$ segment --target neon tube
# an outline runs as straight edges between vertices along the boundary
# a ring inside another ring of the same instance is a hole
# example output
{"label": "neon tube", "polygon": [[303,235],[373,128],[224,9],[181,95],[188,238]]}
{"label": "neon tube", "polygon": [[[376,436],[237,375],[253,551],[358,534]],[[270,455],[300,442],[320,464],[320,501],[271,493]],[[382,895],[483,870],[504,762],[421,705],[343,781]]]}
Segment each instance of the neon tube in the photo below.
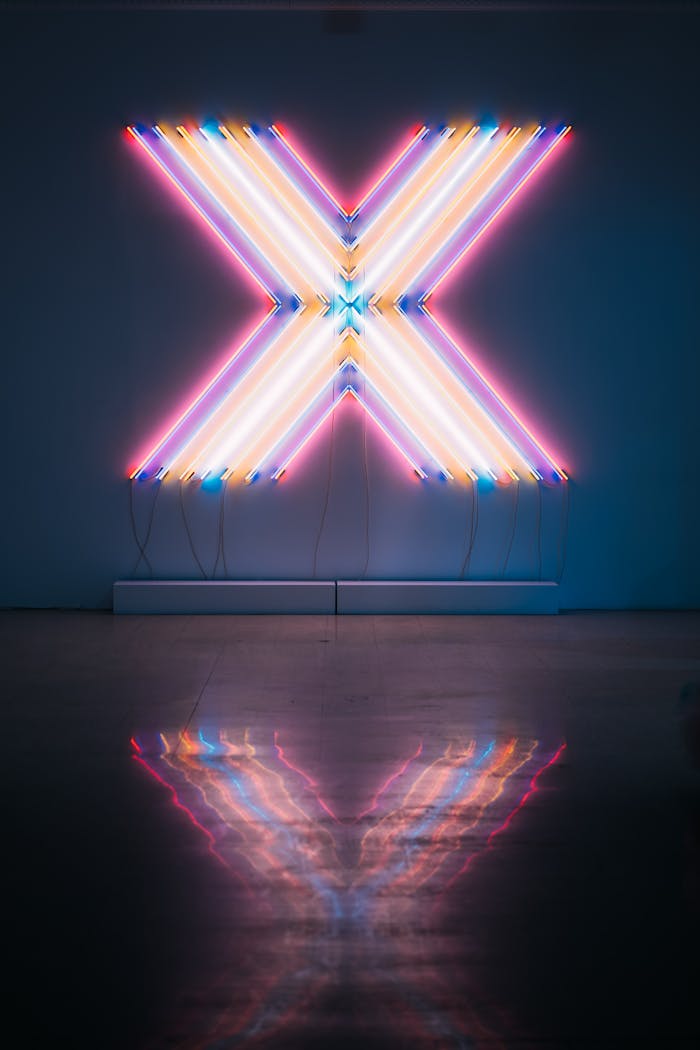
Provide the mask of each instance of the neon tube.
{"label": "neon tube", "polygon": [[[352,211],[346,210],[277,125],[265,131],[221,126],[191,131],[181,124],[174,133],[156,124],[151,132],[129,126],[129,134],[223,244],[245,266],[273,304],[262,321],[128,474],[130,478],[253,477],[279,456],[271,476],[279,478],[341,400],[351,394],[418,476],[520,478],[566,480],[566,474],[428,310],[427,299],[490,227],[570,130],[568,126],[553,134],[538,126],[528,137],[519,130],[417,127]],[[347,338],[354,338],[367,362],[337,361]],[[345,388],[328,409],[324,402],[343,367],[347,369]]]}
{"label": "neon tube", "polygon": [[209,227],[231,252],[262,285],[274,301],[280,302],[280,291],[287,288],[284,278],[217,197],[200,177],[178,146],[157,124],[154,128],[155,142],[152,147],[146,147],[172,181],[181,191]]}
{"label": "neon tube", "polygon": [[[399,417],[370,381],[364,371],[352,357],[346,357],[328,383],[300,412],[281,441],[270,446],[244,480],[251,481],[265,469],[265,464],[276,456],[281,464],[273,470],[271,477],[276,480],[284,473],[288,466],[347,393],[352,393],[358,402],[368,411],[387,437],[420,478],[428,476],[419,463],[432,461],[449,478],[453,477],[450,473],[420,440],[403,418]],[[334,385],[342,376],[346,377],[342,395],[333,399]],[[361,396],[357,391],[357,380],[350,378],[353,374],[362,380],[364,392]],[[327,399],[330,395],[333,403],[328,407]]]}
{"label": "neon tube", "polygon": [[272,192],[263,192],[266,187],[258,189],[252,180],[240,166],[235,155],[230,149],[226,150],[221,146],[202,129],[201,132],[210,148],[210,155],[220,167],[222,178],[228,172],[244,190],[251,203],[251,214],[257,218],[261,226],[260,216],[264,215],[268,219],[270,235],[284,238],[287,258],[290,262],[296,257],[300,258],[306,266],[304,271],[294,264],[294,268],[302,278],[303,283],[309,282],[309,272],[315,276],[314,289],[326,287],[328,279],[328,264],[320,258],[314,249],[314,242],[307,232],[306,237],[299,236],[284,209],[287,203]]}
{"label": "neon tube", "polygon": [[557,136],[554,140],[542,154],[517,182],[510,192],[499,204],[470,239],[466,245],[452,260],[445,269],[430,286],[428,295],[432,295],[435,290],[457,264],[465,253],[472,247],[498,216],[503,209],[514,197],[538,169],[541,165],[571,130],[571,126],[567,126]]}
{"label": "neon tube", "polygon": [[420,161],[421,154],[430,135],[430,129],[425,125],[421,125],[413,134],[408,142],[360,200],[348,217],[348,221],[352,221],[359,216],[361,212],[371,213],[372,209],[377,210],[381,208],[384,195],[392,191],[394,182],[401,178],[407,178],[407,170]]}
{"label": "neon tube", "polygon": [[[480,129],[475,126],[443,164],[432,180],[420,189],[420,193],[411,200],[382,240],[398,228],[398,233],[375,265],[367,268],[366,278],[376,290],[377,299],[383,294],[383,283],[388,283],[388,275],[398,256],[402,259],[411,257],[420,243],[426,227],[437,221],[443,210],[451,204],[450,194],[457,188],[464,192],[479,175],[494,153],[504,146],[493,142],[498,129],[485,136],[478,143]],[[423,200],[421,207],[417,207],[418,198]],[[463,151],[467,155],[457,163]]]}
{"label": "neon tube", "polygon": [[[243,419],[231,434],[232,422],[229,417],[208,441],[197,457],[207,456],[207,461],[215,465],[211,468],[219,477],[223,470],[237,468],[249,436],[274,411],[289,393],[291,387],[300,380],[306,367],[318,367],[323,364],[326,356],[321,354],[323,342],[327,340],[327,330],[323,326],[298,354],[293,354],[296,344],[286,351],[280,359],[275,362],[271,382],[264,381],[250,393],[240,409],[248,408]],[[195,469],[196,460],[192,460],[188,469]]]}
{"label": "neon tube", "polygon": [[441,249],[453,230],[462,228],[489,198],[507,180],[509,172],[516,168],[541,131],[538,127],[529,138],[519,139],[522,129],[514,128],[505,137],[486,157],[482,164],[465,184],[446,202],[429,229],[425,230],[421,239],[415,239],[399,265],[386,280],[381,293],[392,300],[403,293],[408,293],[416,280],[416,273],[420,273]]}
{"label": "neon tube", "polygon": [[202,201],[211,200],[231,223],[236,227],[249,244],[254,245],[258,253],[277,276],[279,287],[295,293],[303,300],[305,289],[313,286],[306,282],[302,271],[297,266],[292,266],[276,240],[246,203],[241,194],[230,184],[230,180],[224,180],[195,140],[183,126],[177,126],[178,140],[164,139],[181,164],[203,188]]}
{"label": "neon tube", "polygon": [[333,231],[329,230],[305,196],[299,192],[298,187],[287,179],[262,148],[258,139],[234,134],[225,125],[219,125],[218,130],[225,141],[226,148],[234,153],[247,168],[252,178],[260,181],[265,192],[271,192],[281,204],[287,216],[295,227],[300,237],[312,241],[320,253],[326,256],[331,266],[335,268],[338,249],[343,246],[342,239]]}

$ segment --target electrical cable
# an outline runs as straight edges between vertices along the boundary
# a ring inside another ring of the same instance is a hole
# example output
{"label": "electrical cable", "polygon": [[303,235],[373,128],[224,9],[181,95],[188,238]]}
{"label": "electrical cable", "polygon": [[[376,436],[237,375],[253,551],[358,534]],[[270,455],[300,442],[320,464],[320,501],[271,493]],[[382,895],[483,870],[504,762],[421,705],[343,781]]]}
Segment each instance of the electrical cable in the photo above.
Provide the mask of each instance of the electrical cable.
{"label": "electrical cable", "polygon": [[153,570],[152,565],[146,553],[146,549],[149,542],[153,524],[156,506],[162,483],[159,479],[156,483],[155,495],[150,510],[145,537],[142,544],[139,539],[135,516],[134,502],[133,497],[133,488],[136,483],[136,481],[129,481],[129,508],[132,534],[139,551],[139,556],[131,573],[131,577],[134,578],[140,564],[143,559],[148,569],[150,578],[153,578]]}
{"label": "electrical cable", "polygon": [[470,487],[466,492],[466,500],[465,504],[466,510],[464,528],[463,557],[460,569],[458,573],[458,578],[463,578],[471,544],[471,539],[473,532],[474,508],[474,500],[473,491]]}
{"label": "electrical cable", "polygon": [[465,573],[468,573],[477,533],[479,521],[478,488],[478,482],[472,478],[471,481],[471,500],[469,504],[471,511],[468,546],[464,556],[459,576],[460,579],[465,579]]}
{"label": "electrical cable", "polygon": [[[363,468],[365,495],[365,546],[366,556],[360,579],[366,579],[370,560],[370,495],[368,461],[367,442],[367,412],[362,412],[363,428]],[[366,397],[366,375],[364,370],[366,366],[366,355],[363,347],[362,363],[363,367],[362,382],[363,396]],[[362,271],[362,288],[365,289],[366,275],[364,265]]]}
{"label": "electrical cable", "polygon": [[202,575],[202,579],[207,579],[207,575],[197,554],[187,518],[183,492],[183,481],[179,480],[179,499],[182,516],[191,551],[194,559]]}
{"label": "electrical cable", "polygon": [[541,581],[542,575],[542,512],[543,508],[542,503],[542,488],[540,483],[536,481],[536,492],[537,496],[536,511],[536,528],[534,542],[536,544],[537,562],[537,579]]}
{"label": "electrical cable", "polygon": [[511,483],[515,485],[515,493],[513,507],[512,527],[508,546],[501,573],[501,578],[504,578],[506,573],[513,546],[517,528],[520,488],[520,482],[517,480]]}
{"label": "electrical cable", "polygon": [[329,503],[332,475],[333,452],[335,421],[335,410],[331,414],[331,430],[329,444],[327,477],[324,503],[314,550],[313,561],[312,578],[316,579],[318,553],[322,534],[326,518]]}
{"label": "electrical cable", "polygon": [[368,467],[367,442],[367,413],[363,411],[363,465],[365,496],[365,541],[366,557],[360,579],[365,579],[367,574],[370,557],[370,497]]}
{"label": "electrical cable", "polygon": [[462,577],[468,576],[477,533],[479,524],[479,509],[478,486],[478,481],[471,479],[472,483],[472,515],[470,527],[470,540],[468,549],[466,553],[462,569]]}
{"label": "electrical cable", "polygon": [[[328,459],[326,485],[324,503],[314,549],[313,558],[312,579],[316,579],[317,567],[317,562],[320,544],[329,504],[332,477],[334,442],[335,420],[335,409],[331,413],[331,424],[329,440]],[[335,376],[334,378],[331,390],[331,395],[332,403],[335,399]]]}
{"label": "electrical cable", "polygon": [[560,583],[563,576],[566,560],[566,554],[569,522],[570,504],[570,482],[563,482],[561,514],[560,517],[560,529],[557,553],[557,575],[556,582]]}
{"label": "electrical cable", "polygon": [[[226,482],[222,480],[221,486],[218,511],[217,526],[217,548],[216,557],[210,578],[215,580],[219,561],[223,553],[223,512],[226,487]],[[223,558],[224,571],[226,572],[225,554]]]}
{"label": "electrical cable", "polygon": [[221,547],[222,561],[224,569],[225,578],[229,580],[230,576],[227,563],[225,545],[225,516],[226,500],[228,485],[228,478],[223,483],[223,490],[221,508],[220,525]]}

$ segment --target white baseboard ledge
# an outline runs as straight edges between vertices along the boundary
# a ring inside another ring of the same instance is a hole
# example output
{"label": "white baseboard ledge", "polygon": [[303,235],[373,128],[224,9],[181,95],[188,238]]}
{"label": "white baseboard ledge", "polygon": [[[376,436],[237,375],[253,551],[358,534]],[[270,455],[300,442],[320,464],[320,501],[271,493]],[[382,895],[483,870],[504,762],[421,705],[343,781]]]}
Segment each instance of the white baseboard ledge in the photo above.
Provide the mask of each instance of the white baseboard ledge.
{"label": "white baseboard ledge", "polygon": [[559,612],[559,589],[557,583],[541,581],[234,581],[138,581],[116,581],[113,588],[113,611],[117,614],[313,614],[437,614],[555,614]]}
{"label": "white baseboard ledge", "polygon": [[558,584],[552,582],[528,581],[347,581],[338,580],[337,585],[337,613],[343,614],[554,614],[559,612]]}
{"label": "white baseboard ledge", "polygon": [[334,614],[336,601],[336,581],[147,581],[116,581],[113,587],[113,611],[117,614]]}

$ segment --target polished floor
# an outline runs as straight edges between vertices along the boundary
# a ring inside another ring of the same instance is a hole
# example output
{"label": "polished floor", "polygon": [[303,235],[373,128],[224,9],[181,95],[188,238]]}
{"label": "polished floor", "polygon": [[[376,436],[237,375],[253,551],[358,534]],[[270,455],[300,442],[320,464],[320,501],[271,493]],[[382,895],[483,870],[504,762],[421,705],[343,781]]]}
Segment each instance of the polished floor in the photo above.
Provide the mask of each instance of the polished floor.
{"label": "polished floor", "polygon": [[11,612],[0,614],[5,717],[3,866],[8,877],[3,928],[10,1019],[23,1047],[219,1050],[230,1047],[311,1048],[565,1047],[696,1046],[700,1038],[700,735],[700,613],[569,614],[556,617],[116,617],[104,613]]}

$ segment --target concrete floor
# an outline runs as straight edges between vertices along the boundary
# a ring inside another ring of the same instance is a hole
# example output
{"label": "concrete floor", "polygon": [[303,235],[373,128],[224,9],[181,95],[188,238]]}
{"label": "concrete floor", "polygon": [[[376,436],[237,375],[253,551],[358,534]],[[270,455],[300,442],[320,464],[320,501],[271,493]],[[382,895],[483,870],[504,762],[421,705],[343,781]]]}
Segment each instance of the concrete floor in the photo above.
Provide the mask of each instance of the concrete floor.
{"label": "concrete floor", "polygon": [[697,984],[700,920],[700,775],[683,746],[689,715],[678,703],[682,689],[700,681],[700,613],[567,614],[556,617],[115,617],[100,613],[25,612],[0,614],[7,726],[3,765],[5,786],[6,958],[10,965],[10,1019],[21,1026],[21,1047],[46,1046],[49,1039],[73,1048],[303,1048],[696,1046],[700,1037]]}

